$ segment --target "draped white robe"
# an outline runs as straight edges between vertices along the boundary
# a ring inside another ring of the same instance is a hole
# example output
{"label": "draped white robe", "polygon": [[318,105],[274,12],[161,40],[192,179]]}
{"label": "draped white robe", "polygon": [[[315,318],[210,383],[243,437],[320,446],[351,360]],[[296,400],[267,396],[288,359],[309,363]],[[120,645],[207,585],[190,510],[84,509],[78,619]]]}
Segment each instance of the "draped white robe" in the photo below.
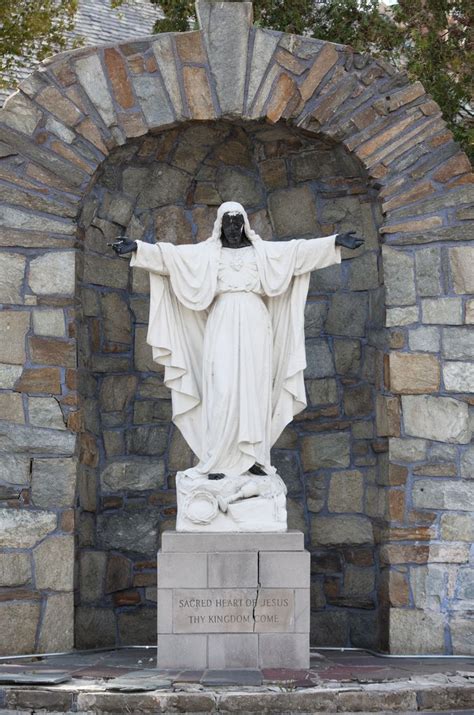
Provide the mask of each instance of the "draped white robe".
{"label": "draped white robe", "polygon": [[[212,236],[201,244],[176,246],[168,243],[149,244],[139,240],[130,265],[146,269],[150,275],[150,308],[147,341],[152,347],[154,360],[165,367],[164,381],[171,391],[174,422],[200,461],[195,470],[199,474],[222,473],[233,476],[243,474],[257,461],[271,474],[270,449],[284,428],[306,405],[303,372],[306,365],[304,334],[304,310],[311,271],[341,262],[341,248],[335,245],[336,235],[321,238],[271,242],[264,241],[251,230],[243,206],[227,201],[219,209]],[[258,273],[258,289],[226,291],[218,281],[221,250],[234,252],[253,251]],[[253,244],[251,249],[223,249],[220,239],[222,217],[225,212],[238,210],[244,215],[246,234]]]}

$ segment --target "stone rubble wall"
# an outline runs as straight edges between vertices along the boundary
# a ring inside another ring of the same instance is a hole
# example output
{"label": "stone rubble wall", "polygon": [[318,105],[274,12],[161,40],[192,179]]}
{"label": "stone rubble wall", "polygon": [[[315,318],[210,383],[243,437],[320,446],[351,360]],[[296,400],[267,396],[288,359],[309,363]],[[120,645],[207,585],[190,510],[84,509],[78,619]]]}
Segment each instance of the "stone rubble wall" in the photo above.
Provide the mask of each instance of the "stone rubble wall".
{"label": "stone rubble wall", "polygon": [[[376,548],[381,644],[395,652],[473,652],[472,598],[474,571],[471,558],[474,455],[472,443],[473,373],[473,195],[471,167],[443,123],[439,109],[418,83],[412,84],[384,62],[353,52],[350,48],[252,27],[250,3],[199,4],[202,31],[148,37],[107,47],[82,49],[54,56],[24,82],[0,112],[0,303],[0,497],[0,641],[2,652],[63,649],[73,644],[73,593],[78,583],[72,570],[73,554],[94,534],[94,485],[101,455],[84,406],[101,360],[86,377],[80,361],[81,388],[77,391],[77,342],[83,331],[83,276],[96,287],[113,260],[105,256],[88,264],[78,217],[111,151],[128,151],[128,143],[189,121],[231,120],[281,122],[297,127],[309,138],[340,144],[365,171],[368,190],[377,192],[383,219],[380,229],[387,329],[373,332],[375,352],[383,352],[383,380],[375,388],[376,434],[366,454],[378,454],[379,469],[365,511]],[[315,538],[329,541],[328,558],[314,557],[315,585],[322,569],[327,587],[315,586],[315,598],[338,598],[363,584],[365,564],[353,564],[352,582],[341,575],[336,539],[348,554],[361,533],[350,517],[332,516],[329,524],[316,512]],[[349,608],[337,616],[332,604],[323,617],[315,611],[315,639],[347,646],[351,617],[368,618],[362,637],[372,630],[368,610]],[[358,476],[332,483],[334,503],[353,491],[358,503]],[[305,454],[334,452],[334,432],[311,435],[319,446]],[[312,400],[329,399],[332,375],[318,375]],[[336,312],[357,310],[362,294],[357,289],[348,307],[342,291],[334,296]],[[113,346],[127,345],[126,320],[121,338],[98,336],[101,347],[110,342],[110,357],[123,359]],[[124,290],[126,267],[115,260],[116,291]],[[147,442],[141,423],[134,427],[133,449]],[[113,297],[99,308],[114,314]],[[326,288],[310,302],[325,302]],[[372,315],[385,307],[377,298]],[[323,223],[343,221],[337,214]],[[309,501],[304,507],[305,522],[309,517]],[[353,395],[360,406],[364,395]]]}

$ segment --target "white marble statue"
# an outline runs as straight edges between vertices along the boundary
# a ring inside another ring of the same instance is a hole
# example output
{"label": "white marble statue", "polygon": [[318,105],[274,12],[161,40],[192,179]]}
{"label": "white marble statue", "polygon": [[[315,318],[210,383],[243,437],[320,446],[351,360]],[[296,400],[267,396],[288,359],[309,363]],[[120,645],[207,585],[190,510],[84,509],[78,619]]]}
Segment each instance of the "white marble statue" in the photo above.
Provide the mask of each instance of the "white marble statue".
{"label": "white marble statue", "polygon": [[177,475],[178,507],[178,530],[245,531],[286,529],[286,488],[271,463],[269,451],[284,428],[306,405],[303,372],[305,367],[304,310],[311,271],[341,262],[341,244],[355,249],[364,241],[343,233],[320,238],[272,242],[262,240],[251,228],[244,208],[237,202],[225,202],[219,207],[211,238],[194,245],[151,244],[140,241],[121,241],[113,247],[120,254],[132,252],[131,265],[148,270],[150,277],[150,311],[147,341],[152,347],[154,360],[165,367],[164,383],[171,389],[174,422],[199,460],[195,467]]}

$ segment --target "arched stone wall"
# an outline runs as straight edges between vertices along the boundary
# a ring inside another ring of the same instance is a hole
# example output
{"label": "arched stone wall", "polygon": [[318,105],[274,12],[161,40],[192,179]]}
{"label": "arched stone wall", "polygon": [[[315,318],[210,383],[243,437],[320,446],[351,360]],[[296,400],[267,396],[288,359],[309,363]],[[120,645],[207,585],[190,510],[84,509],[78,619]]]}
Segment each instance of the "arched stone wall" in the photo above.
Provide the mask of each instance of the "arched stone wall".
{"label": "arched stone wall", "polygon": [[[4,277],[0,285],[0,396],[3,420],[0,431],[2,498],[0,529],[2,647],[5,651],[58,650],[73,645],[74,540],[87,547],[96,494],[87,475],[98,459],[95,435],[84,427],[84,414],[77,383],[76,348],[79,304],[74,273],[83,276],[83,234],[77,231],[79,213],[94,209],[82,204],[107,156],[139,137],[156,134],[187,121],[246,121],[286,122],[319,140],[338,142],[365,170],[369,189],[377,191],[383,215],[381,235],[386,312],[385,327],[372,335],[377,360],[384,369],[376,400],[377,433],[369,447],[381,461],[365,508],[371,515],[379,569],[380,643],[394,652],[473,652],[472,627],[468,612],[473,575],[468,556],[473,524],[467,511],[472,500],[473,453],[469,415],[473,385],[472,338],[467,325],[473,322],[472,225],[472,176],[468,162],[446,128],[436,104],[422,90],[382,62],[354,53],[350,48],[251,27],[251,3],[198,4],[202,31],[155,36],[111,47],[79,50],[55,56],[25,81],[0,112],[1,255]],[[316,643],[349,644],[349,616],[337,618],[338,632],[330,610],[314,624]],[[349,519],[331,522],[332,538],[348,551],[353,541]],[[326,591],[338,588],[330,563]],[[76,514],[77,497],[92,509]],[[324,524],[315,520],[315,533],[324,535]],[[328,564],[314,558],[315,571]],[[76,457],[79,465],[76,497]]]}
{"label": "arched stone wall", "polygon": [[[313,274],[306,312],[308,409],[282,434],[271,456],[288,487],[289,527],[303,530],[314,557],[313,597],[315,634],[328,617],[327,607],[344,625],[337,636],[346,642],[349,627],[347,607],[355,608],[349,622],[356,642],[370,620],[372,646],[377,643],[376,559],[371,520],[377,516],[373,497],[379,458],[371,446],[375,436],[376,373],[382,371],[373,337],[383,326],[380,261],[376,219],[380,219],[375,191],[368,188],[363,168],[339,145],[323,141],[281,122],[273,126],[260,122],[221,122],[187,123],[153,136],[135,139],[106,158],[86,199],[78,221],[84,244],[84,268],[79,299],[83,314],[79,321],[79,369],[85,428],[96,445],[95,458],[79,472],[89,486],[80,499],[81,518],[93,533],[77,554],[80,563],[76,637],[78,645],[98,645],[114,636],[116,624],[122,642],[153,641],[157,574],[154,558],[161,530],[174,527],[176,504],[174,478],[176,471],[192,465],[192,454],[171,422],[170,396],[146,343],[149,280],[147,274],[113,258],[106,242],[121,232],[136,238],[184,243],[200,242],[210,235],[218,204],[232,197],[246,205],[252,224],[265,239],[289,240],[294,237],[324,235],[353,227],[368,239],[364,250],[345,256],[343,264]],[[351,525],[351,547],[343,547],[331,534],[344,517]],[[334,568],[325,566],[331,556]]]}

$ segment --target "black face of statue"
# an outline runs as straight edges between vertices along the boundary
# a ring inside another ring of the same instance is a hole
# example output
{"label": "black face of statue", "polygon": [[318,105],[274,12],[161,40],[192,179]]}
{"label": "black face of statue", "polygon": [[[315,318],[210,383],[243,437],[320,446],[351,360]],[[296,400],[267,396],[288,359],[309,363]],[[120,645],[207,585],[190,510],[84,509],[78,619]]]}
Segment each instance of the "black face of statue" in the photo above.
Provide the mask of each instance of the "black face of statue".
{"label": "black face of statue", "polygon": [[244,235],[244,217],[240,214],[224,213],[222,221],[222,231],[225,241],[229,247],[235,247],[239,246],[245,236]]}

